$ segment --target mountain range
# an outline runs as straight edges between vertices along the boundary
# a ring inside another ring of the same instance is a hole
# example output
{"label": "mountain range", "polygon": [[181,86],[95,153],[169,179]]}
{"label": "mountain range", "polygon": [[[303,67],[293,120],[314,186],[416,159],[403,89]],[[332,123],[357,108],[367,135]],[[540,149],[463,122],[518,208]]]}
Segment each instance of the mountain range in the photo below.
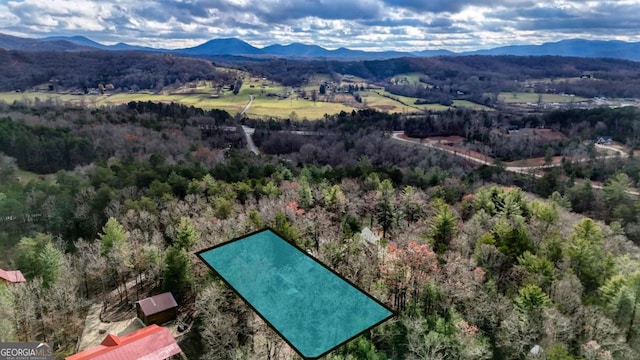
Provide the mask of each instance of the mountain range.
{"label": "mountain range", "polygon": [[459,56],[478,55],[501,55],[534,56],[550,55],[595,58],[613,58],[640,61],[640,42],[607,41],[576,39],[571,39],[537,45],[516,45],[499,47],[491,49],[457,53],[446,50],[428,50],[412,52],[387,51],[379,52],[371,52],[341,48],[331,50],[315,45],[296,43],[285,45],[275,44],[261,48],[255,47],[239,39],[231,38],[213,39],[194,47],[175,49],[165,49],[137,46],[121,43],[110,45],[105,45],[94,41],[82,36],[58,36],[36,39],[0,34],[0,48],[7,50],[48,51],[83,51],[96,49],[114,51],[144,51],[170,53],[199,57],[231,55],[253,57],[280,57],[343,60],[363,60],[386,59],[404,57]]}

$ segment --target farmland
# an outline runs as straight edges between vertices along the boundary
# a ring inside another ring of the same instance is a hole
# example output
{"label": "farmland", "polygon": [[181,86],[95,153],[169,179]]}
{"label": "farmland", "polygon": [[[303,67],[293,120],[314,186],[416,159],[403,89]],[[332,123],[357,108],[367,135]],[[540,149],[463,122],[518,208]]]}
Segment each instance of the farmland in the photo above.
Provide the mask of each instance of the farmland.
{"label": "farmland", "polygon": [[[245,115],[257,118],[271,118],[320,119],[326,114],[335,114],[342,111],[349,112],[360,109],[370,108],[389,113],[421,113],[427,111],[446,111],[454,107],[460,107],[484,111],[493,111],[490,107],[485,106],[466,100],[454,100],[450,106],[433,103],[417,104],[424,100],[416,97],[404,96],[386,90],[383,82],[372,83],[364,78],[347,74],[334,74],[316,73],[309,76],[303,85],[297,86],[284,86],[280,82],[246,71],[228,68],[216,68],[227,80],[220,81],[210,80],[198,80],[182,84],[178,83],[155,90],[101,90],[97,88],[80,90],[76,88],[59,88],[47,91],[47,85],[43,84],[23,92],[0,92],[0,100],[10,104],[16,101],[28,104],[44,102],[62,105],[85,106],[90,108],[125,104],[133,101],[148,102],[177,103],[209,110],[214,109],[224,110],[233,115],[241,113],[251,98],[255,99]],[[419,82],[424,73],[417,72],[398,75],[387,80],[392,83],[399,83],[426,88],[426,84]]]}
{"label": "farmland", "polygon": [[420,80],[420,78],[429,78],[424,73],[416,72],[411,73],[399,74],[391,78],[392,83],[414,85],[421,85],[425,86]]}
{"label": "farmland", "polygon": [[543,89],[544,93],[533,92],[532,86],[564,83],[571,84],[584,81],[578,77],[541,78],[519,82],[517,86],[505,86],[496,92],[479,89],[482,79],[474,74],[445,81],[442,76],[453,76],[454,72],[444,74],[439,71],[423,71],[403,72],[382,78],[371,74],[364,73],[357,76],[358,71],[346,68],[333,72],[321,71],[321,67],[308,69],[306,73],[297,73],[299,64],[286,64],[282,71],[298,74],[302,81],[293,84],[249,65],[243,70],[225,67],[215,67],[216,77],[206,80],[167,82],[152,89],[133,89],[112,84],[95,84],[96,88],[66,87],[44,83],[16,92],[0,92],[0,100],[10,104],[16,101],[31,104],[45,102],[61,105],[85,106],[91,108],[125,104],[132,101],[169,103],[173,102],[207,110],[216,109],[225,110],[233,116],[241,113],[251,98],[255,99],[245,115],[261,119],[272,118],[319,119],[325,115],[368,108],[388,113],[417,114],[428,112],[439,112],[463,108],[475,111],[505,111],[515,113],[551,110],[575,105],[582,107],[635,105],[634,101],[612,97],[602,100],[555,92],[551,89]]}
{"label": "farmland", "polygon": [[[233,115],[242,111],[252,94],[255,100],[246,115],[262,118],[272,117],[288,118],[294,111],[298,118],[318,119],[327,114],[334,114],[343,111],[349,112],[358,108],[371,108],[390,113],[409,113],[427,111],[446,111],[451,107],[438,104],[414,104],[418,99],[394,94],[381,90],[367,90],[360,93],[363,100],[360,104],[349,94],[334,95],[331,102],[325,97],[319,97],[318,101],[302,98],[292,93],[293,89],[275,85],[249,87],[244,85],[237,95],[228,90],[222,90],[218,93],[209,86],[187,87],[159,93],[145,92],[96,95],[83,95],[61,94],[49,92],[0,92],[0,100],[10,104],[16,101],[29,103],[48,102],[93,107],[121,105],[133,101],[146,101],[170,103],[174,102],[207,110],[214,109],[224,110]],[[475,110],[492,111],[491,108],[464,100],[454,100],[453,105],[457,107],[463,107]],[[309,92],[316,88],[309,85],[305,91]],[[250,84],[258,83],[253,80]]]}
{"label": "farmland", "polygon": [[550,94],[539,94],[531,92],[502,92],[499,96],[499,101],[506,103],[538,103],[539,101],[542,103],[565,103],[580,102],[588,99],[582,97],[570,95]]}

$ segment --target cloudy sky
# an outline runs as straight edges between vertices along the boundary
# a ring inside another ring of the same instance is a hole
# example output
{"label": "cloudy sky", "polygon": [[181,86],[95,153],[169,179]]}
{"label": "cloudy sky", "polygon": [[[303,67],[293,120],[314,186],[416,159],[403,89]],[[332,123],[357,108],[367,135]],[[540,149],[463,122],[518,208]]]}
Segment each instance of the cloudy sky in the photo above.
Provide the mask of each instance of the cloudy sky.
{"label": "cloudy sky", "polygon": [[367,50],[398,50],[447,49],[455,51],[471,50],[516,44],[534,44],[570,38],[640,41],[640,0],[591,1],[585,0],[350,0],[58,0],[0,0],[0,33],[20,36],[37,37],[60,35],[83,35],[97,41],[109,44],[119,42],[156,47],[175,48],[193,46],[213,38],[237,37],[259,47],[277,43],[285,44],[296,42],[320,45],[327,48],[344,47]]}

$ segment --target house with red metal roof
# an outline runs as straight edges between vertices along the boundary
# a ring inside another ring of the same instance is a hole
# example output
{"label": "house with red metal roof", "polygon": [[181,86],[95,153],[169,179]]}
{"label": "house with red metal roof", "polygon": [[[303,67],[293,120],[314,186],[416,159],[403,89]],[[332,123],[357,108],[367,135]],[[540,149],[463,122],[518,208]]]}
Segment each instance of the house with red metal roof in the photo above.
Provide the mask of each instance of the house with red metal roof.
{"label": "house with red metal roof", "polygon": [[103,340],[101,344],[65,358],[65,360],[152,360],[177,359],[183,358],[181,349],[170,332],[168,328],[155,325],[151,325],[123,336],[118,336],[110,334]]}
{"label": "house with red metal roof", "polygon": [[155,324],[160,325],[177,318],[177,310],[178,306],[176,301],[170,291],[150,297],[146,298],[136,302],[136,309],[138,318],[146,325]]}
{"label": "house with red metal roof", "polygon": [[11,271],[7,271],[0,269],[0,280],[1,280],[7,283],[21,283],[27,281],[20,270]]}

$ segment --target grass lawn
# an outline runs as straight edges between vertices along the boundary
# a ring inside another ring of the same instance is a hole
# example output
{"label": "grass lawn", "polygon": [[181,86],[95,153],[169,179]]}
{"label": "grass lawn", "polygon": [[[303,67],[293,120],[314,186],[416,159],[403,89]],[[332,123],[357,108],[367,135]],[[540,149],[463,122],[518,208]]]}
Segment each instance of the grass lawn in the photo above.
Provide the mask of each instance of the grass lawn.
{"label": "grass lawn", "polygon": [[494,111],[496,110],[490,107],[465,100],[453,100],[453,105],[457,107],[461,107],[468,108],[473,110],[486,111]]}
{"label": "grass lawn", "polygon": [[[103,96],[62,95],[44,93],[0,93],[0,99],[10,103],[16,100],[21,101],[27,100],[34,101],[36,97],[45,100],[49,98],[78,105],[83,103],[87,106],[118,105],[133,101],[174,102],[206,109],[220,109],[228,111],[232,115],[241,112],[249,101],[249,95],[255,94],[254,102],[247,115],[259,117],[275,117],[288,118],[294,110],[299,118],[318,119],[327,114],[334,114],[343,111],[350,112],[355,108],[338,103],[318,102],[292,98],[283,100],[273,97],[262,96],[261,88],[250,88],[243,85],[243,89],[237,96],[228,91],[224,92],[219,98],[212,98],[210,94],[177,94],[125,93]],[[286,88],[277,86],[264,87],[265,92],[272,92],[276,93],[283,92]]]}
{"label": "grass lawn", "polygon": [[150,101],[156,101],[160,102],[164,101],[168,101],[168,95],[158,95],[150,93],[121,93],[116,95],[105,96],[101,98],[97,101],[97,106],[104,105],[115,105],[124,104],[133,101],[139,101],[143,102]]}
{"label": "grass lawn", "polygon": [[[535,79],[527,80],[527,82],[534,83],[543,83],[547,84],[565,82],[573,83],[578,82],[581,80],[586,80],[579,77],[568,77],[566,78],[549,78]],[[588,80],[598,80],[596,79],[585,79]]]}
{"label": "grass lawn", "polygon": [[350,112],[356,108],[337,103],[321,102],[317,102],[301,99],[288,99],[280,100],[276,98],[271,98],[258,97],[254,101],[246,115],[263,118],[273,117],[284,118],[289,118],[293,111],[298,119],[302,119],[306,118],[310,120],[322,118],[326,114],[335,114],[343,111]]}
{"label": "grass lawn", "polygon": [[0,92],[0,100],[12,105],[13,101],[26,101],[30,102],[41,101],[57,101],[61,103],[70,103],[76,105],[80,105],[84,103],[85,105],[90,106],[97,101],[98,101],[105,96],[93,95],[80,95],[62,94],[46,92],[25,92],[21,93],[9,92]]}
{"label": "grass lawn", "polygon": [[314,90],[315,90],[319,96],[319,91],[320,85],[312,84],[309,85],[306,85],[301,87],[302,90],[306,91],[308,97],[309,95],[309,98]]}
{"label": "grass lawn", "polygon": [[33,100],[33,99],[29,94],[31,93],[25,93],[7,92],[4,92],[0,93],[0,100],[1,100],[9,104],[11,104],[15,101],[19,101],[26,100],[26,99]]}
{"label": "grass lawn", "polygon": [[429,77],[423,73],[419,72],[415,72],[411,73],[399,74],[391,78],[391,82],[396,82],[400,85],[404,84],[411,85],[421,85],[425,86],[427,85],[421,82],[420,83],[420,78],[423,77]]}
{"label": "grass lawn", "polygon": [[426,110],[439,112],[443,112],[452,109],[448,106],[439,104],[424,104],[420,105],[415,105],[417,106],[421,109]]}
{"label": "grass lawn", "polygon": [[360,93],[364,103],[367,107],[374,108],[381,111],[396,113],[407,112],[407,111],[411,112],[418,111],[418,109],[414,107],[404,105],[397,101],[386,97],[381,95],[374,91],[365,91]]}
{"label": "grass lawn", "polygon": [[[499,96],[499,100],[508,103],[538,103],[539,94],[527,92],[502,92]],[[575,96],[562,95],[552,94],[542,94],[542,99],[541,99],[543,103],[565,103],[585,101],[586,99],[581,97]]]}
{"label": "grass lawn", "polygon": [[[44,92],[30,92],[20,93],[8,92],[0,93],[0,99],[10,104],[16,101],[35,101],[37,97],[42,101],[49,100],[89,107],[121,105],[133,101],[147,101],[168,103],[173,102],[201,108],[206,110],[215,109],[225,110],[232,115],[241,112],[249,101],[251,94],[255,100],[246,115],[264,118],[272,117],[283,118],[288,118],[294,111],[299,119],[320,119],[326,114],[335,114],[343,111],[348,112],[361,107],[359,104],[346,102],[328,102],[299,99],[295,94],[284,100],[274,97],[266,97],[268,93],[278,94],[291,92],[291,89],[269,81],[255,78],[251,79],[247,78],[238,95],[233,95],[232,91],[226,90],[218,95],[211,85],[203,82],[194,87],[187,86],[173,91],[165,91],[159,94],[155,94],[148,91],[135,93],[122,93],[110,95],[80,95],[60,94]],[[409,113],[427,110],[436,111],[447,111],[449,107],[437,104],[414,105],[416,98],[395,95],[379,90],[368,90],[360,92],[364,101],[364,105],[381,111],[393,113]],[[460,102],[457,106],[481,106],[468,102]],[[382,95],[393,97],[389,98]]]}
{"label": "grass lawn", "polygon": [[368,81],[362,78],[352,75],[346,74],[342,74],[342,80],[339,85],[345,87],[351,85],[359,85],[368,83]]}
{"label": "grass lawn", "polygon": [[314,74],[309,81],[309,84],[316,86],[317,85],[318,86],[323,83],[326,82],[332,81],[332,77],[328,74],[321,74],[317,73],[319,74]]}
{"label": "grass lawn", "polygon": [[[252,81],[244,82],[237,96],[243,96],[247,98],[251,95],[265,95],[269,93],[279,94],[282,93],[286,93],[292,91],[291,89],[280,85],[277,83],[268,80],[252,79],[250,80]],[[229,93],[233,93],[229,91]]]}
{"label": "grass lawn", "polygon": [[[402,107],[406,107],[407,111],[446,111],[450,109],[450,107],[444,105],[438,104],[415,104],[416,101],[420,99],[417,98],[409,97],[392,94],[388,92],[384,91],[379,91],[379,94],[389,96],[397,100],[398,105]],[[407,105],[403,105],[403,103]]]}
{"label": "grass lawn", "polygon": [[15,175],[19,177],[22,184],[26,184],[33,180],[36,181],[40,181],[43,175],[41,175],[31,172],[19,169],[15,170]]}
{"label": "grass lawn", "polygon": [[406,113],[426,111],[446,111],[451,108],[447,106],[438,104],[415,104],[416,98],[397,95],[384,91],[380,91],[370,91],[360,92],[368,107],[375,108],[379,110],[394,113]]}

